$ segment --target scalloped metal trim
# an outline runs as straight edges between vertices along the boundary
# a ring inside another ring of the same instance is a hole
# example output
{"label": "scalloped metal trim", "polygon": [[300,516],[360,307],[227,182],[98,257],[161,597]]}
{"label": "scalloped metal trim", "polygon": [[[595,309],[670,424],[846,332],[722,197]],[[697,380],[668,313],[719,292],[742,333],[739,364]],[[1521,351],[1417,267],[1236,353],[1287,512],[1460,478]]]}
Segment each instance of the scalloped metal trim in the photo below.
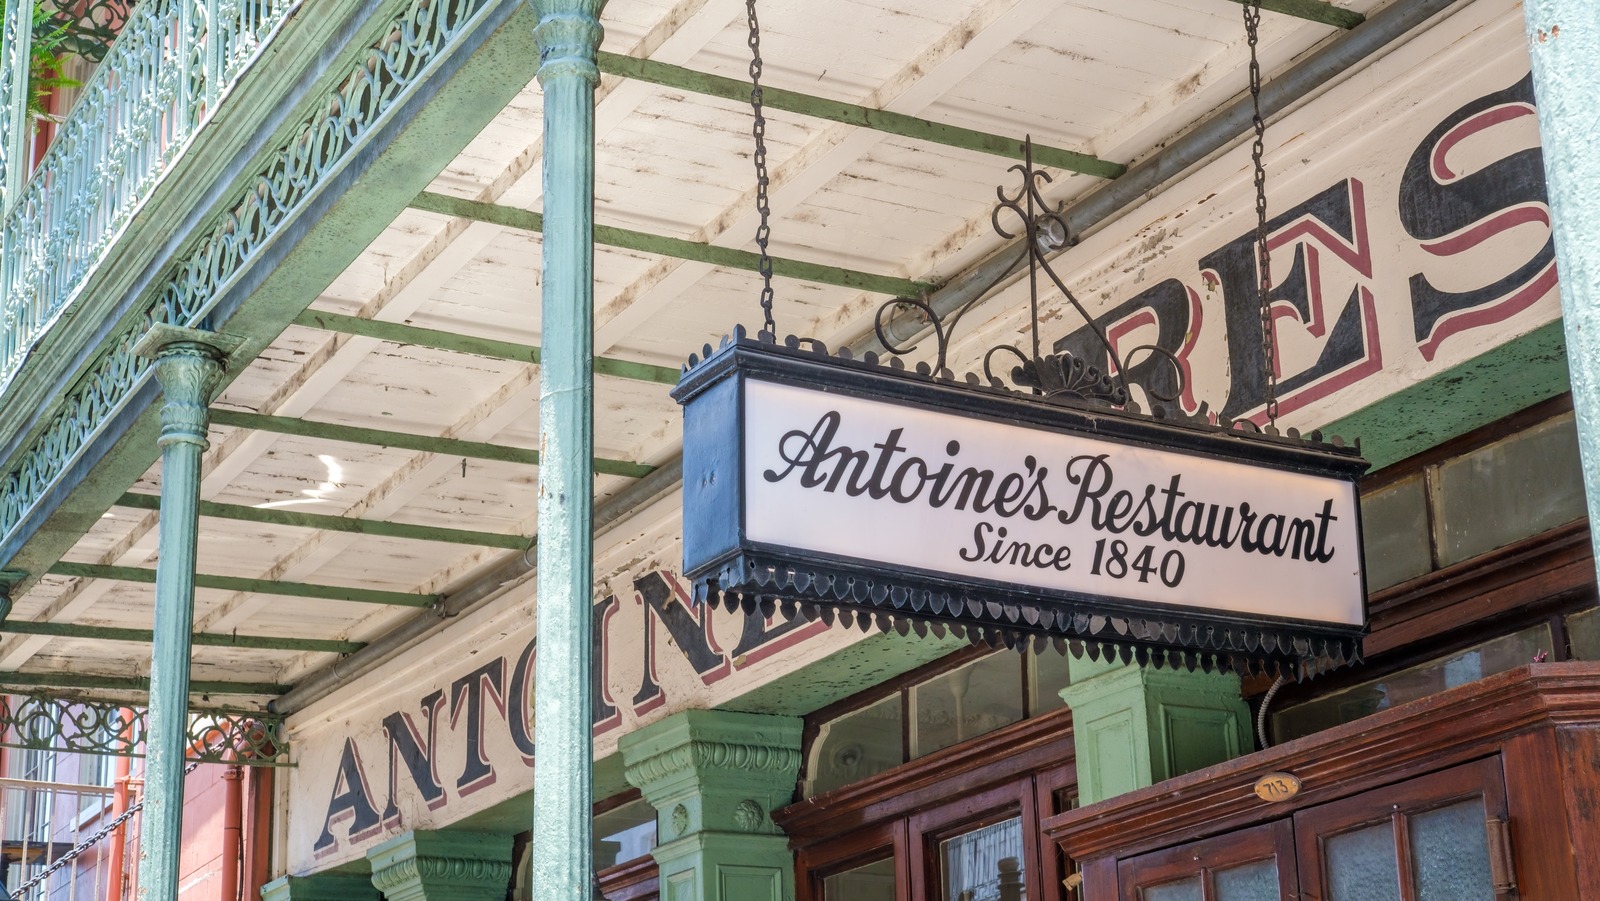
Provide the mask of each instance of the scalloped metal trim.
{"label": "scalloped metal trim", "polygon": [[1298,679],[1362,661],[1359,638],[1328,635],[1308,637],[1300,630],[1274,628],[1271,624],[1222,624],[1156,607],[1138,615],[1097,614],[1075,609],[1069,601],[1030,602],[1017,598],[979,598],[932,588],[899,586],[824,566],[795,566],[743,553],[725,561],[712,572],[691,576],[694,601],[770,616],[778,612],[790,619],[804,612],[831,625],[835,622],[869,631],[942,635],[947,632],[979,644],[1022,650],[1051,644],[1076,656],[1163,667],[1229,671]]}

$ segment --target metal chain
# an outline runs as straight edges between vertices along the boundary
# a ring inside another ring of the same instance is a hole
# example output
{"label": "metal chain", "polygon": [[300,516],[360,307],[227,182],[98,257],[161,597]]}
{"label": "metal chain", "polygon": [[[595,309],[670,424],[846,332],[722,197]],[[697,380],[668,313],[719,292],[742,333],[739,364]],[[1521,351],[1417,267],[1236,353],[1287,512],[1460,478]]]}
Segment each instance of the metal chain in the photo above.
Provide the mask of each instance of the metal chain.
{"label": "metal chain", "polygon": [[[53,862],[43,870],[13,891],[13,897],[21,899],[31,890],[54,873],[70,863],[136,814],[143,808],[145,801],[141,798],[126,810],[100,828],[87,839],[75,846]],[[191,773],[199,766],[199,760],[188,764],[184,771],[185,776]]]}
{"label": "metal chain", "polygon": [[770,228],[769,181],[766,159],[765,130],[766,121],[763,114],[763,95],[760,81],[763,65],[760,49],[760,33],[755,0],[746,0],[749,31],[748,42],[752,55],[749,71],[752,86],[750,100],[753,113],[754,163],[756,175],[756,208],[760,218],[755,238],[759,251],[759,270],[763,283],[760,300],[764,318],[764,330],[776,339],[777,335],[773,315],[772,262],[769,253]]}
{"label": "metal chain", "polygon": [[1275,426],[1278,414],[1277,383],[1277,361],[1270,295],[1272,285],[1265,183],[1266,177],[1263,160],[1264,152],[1265,122],[1262,115],[1260,99],[1262,78],[1258,52],[1261,0],[1253,0],[1242,5],[1249,52],[1249,87],[1253,109],[1253,129],[1252,160],[1257,220],[1255,234],[1256,253],[1259,281],[1257,286],[1266,391],[1266,413],[1270,424]]}

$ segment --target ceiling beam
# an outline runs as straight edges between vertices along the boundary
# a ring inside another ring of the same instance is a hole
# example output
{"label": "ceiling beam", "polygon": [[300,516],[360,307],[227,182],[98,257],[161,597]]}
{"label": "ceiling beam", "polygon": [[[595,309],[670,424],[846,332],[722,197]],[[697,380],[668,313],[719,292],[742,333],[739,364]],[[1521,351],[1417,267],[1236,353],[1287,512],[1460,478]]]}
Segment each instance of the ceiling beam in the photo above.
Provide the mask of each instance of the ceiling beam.
{"label": "ceiling beam", "polygon": [[[1261,0],[1260,6],[1263,10],[1349,30],[1363,23],[1366,19],[1363,14],[1339,7],[1325,0]],[[1242,5],[1250,0],[1230,0]]]}
{"label": "ceiling beam", "polygon": [[[263,524],[316,529],[326,531],[351,533],[523,551],[532,545],[531,537],[377,520],[361,519],[221,503],[202,500],[197,507],[200,516]],[[158,510],[161,502],[158,495],[131,492],[118,497],[115,506],[146,510]]]}
{"label": "ceiling beam", "polygon": [[[595,244],[747,271],[760,271],[760,257],[753,252],[597,224],[593,228]],[[893,296],[919,297],[937,288],[937,284],[859,271],[841,267],[773,257],[772,270],[775,276]],[[413,209],[542,234],[543,215],[533,211],[423,191],[409,203]]]}
{"label": "ceiling beam", "polygon": [[[213,424],[318,439],[381,447],[387,447],[450,456],[538,466],[541,458],[538,451],[479,442],[336,424],[289,417],[270,416],[233,410],[216,409],[211,412]],[[595,458],[592,463],[594,473],[639,478],[649,474],[654,468],[648,465],[605,458]]]}
{"label": "ceiling beam", "polygon": [[[541,363],[541,349],[537,346],[460,334],[405,324],[308,309],[294,320],[295,325],[377,339],[396,344],[409,345],[535,365]],[[601,357],[594,360],[594,372],[599,375],[675,386],[681,375],[679,368]]]}
{"label": "ceiling beam", "polygon": [[[353,653],[366,645],[362,642],[307,638],[242,635],[219,633],[192,633],[192,643],[197,646],[224,647],[245,649],[326,652],[344,654]],[[18,634],[137,643],[152,643],[153,630],[133,629],[50,622],[21,622],[13,620],[4,623],[0,630]]]}
{"label": "ceiling beam", "polygon": [[[876,109],[763,85],[761,98],[765,107],[874,130],[903,137],[1018,160],[1023,159],[1023,145],[1017,136],[1002,136],[935,122],[883,109]],[[598,58],[601,72],[742,103],[750,103],[751,87],[750,82],[702,72],[671,64],[601,51]],[[1091,155],[1035,144],[1032,155],[1037,164],[1107,179],[1118,177],[1127,167]]]}
{"label": "ceiling beam", "polygon": [[[69,688],[97,690],[147,692],[149,680],[145,677],[108,676],[67,672],[0,672],[0,685],[9,688]],[[275,696],[283,694],[289,688],[278,684],[203,680],[195,680],[190,682],[190,693],[202,695],[256,695]]]}
{"label": "ceiling beam", "polygon": [[[263,579],[226,576],[196,573],[195,587],[211,589],[302,598],[421,608],[431,606],[440,600],[439,595]],[[67,562],[63,560],[51,567],[48,573],[60,576],[150,584],[156,582],[156,569],[137,567]],[[13,622],[6,622],[0,631],[21,632],[25,630],[11,628]],[[46,635],[51,633],[40,630],[30,634]]]}

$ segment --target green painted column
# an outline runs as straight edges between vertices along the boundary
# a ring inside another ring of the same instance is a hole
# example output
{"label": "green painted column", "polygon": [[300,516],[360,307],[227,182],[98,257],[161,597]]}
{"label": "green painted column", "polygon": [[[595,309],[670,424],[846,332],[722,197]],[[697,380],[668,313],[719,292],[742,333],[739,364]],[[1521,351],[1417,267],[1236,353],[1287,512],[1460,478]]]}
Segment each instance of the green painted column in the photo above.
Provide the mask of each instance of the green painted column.
{"label": "green painted column", "polygon": [[[1594,137],[1594,122],[1600,118],[1600,5],[1591,0],[1526,0],[1524,5],[1558,271],[1568,365],[1591,524],[1600,524],[1600,144]],[[1600,528],[1591,528],[1591,538],[1600,562]]]}
{"label": "green painted column", "polygon": [[160,438],[162,471],[152,662],[150,674],[145,792],[139,858],[138,898],[142,901],[174,901],[178,893],[188,699],[201,458],[208,445],[208,404],[222,376],[227,355],[238,346],[238,341],[218,334],[157,324],[135,347],[137,353],[154,361],[153,368],[164,395]]}
{"label": "green painted column", "polygon": [[770,811],[791,802],[800,762],[802,720],[795,718],[721,711],[689,710],[620,738],[620,748],[628,779],[658,811],[658,846],[653,853],[659,867],[660,897],[665,901],[785,901],[794,897],[794,861],[785,836],[771,820]]}
{"label": "green painted column", "polygon": [[285,876],[264,885],[261,890],[261,901],[381,901],[381,895],[369,877],[354,874],[330,873],[310,876]]}
{"label": "green painted column", "polygon": [[0,22],[0,215],[10,211],[29,175],[27,160],[29,143],[33,133],[32,123],[27,114],[31,53],[33,4],[17,2],[4,5],[4,17]]}
{"label": "green painted column", "polygon": [[1069,661],[1071,684],[1060,692],[1072,712],[1080,804],[1090,804],[1236,757],[1253,750],[1249,707],[1241,699],[1239,677],[1229,674],[1178,671],[1092,661],[1082,658]]}
{"label": "green painted column", "polygon": [[371,885],[376,887],[387,901],[505,901],[512,872],[512,837],[506,834],[416,830],[401,834],[372,848],[366,855],[372,866]]}
{"label": "green painted column", "polygon": [[540,20],[534,32],[542,60],[537,75],[543,90],[543,213],[540,398],[540,446],[537,565],[539,650],[536,666],[535,709],[538,749],[535,769],[531,880],[533,896],[544,901],[589,901],[595,896],[592,843],[591,632],[593,482],[592,478],[594,93],[600,75],[594,58],[603,33],[597,19],[605,0],[531,0]]}

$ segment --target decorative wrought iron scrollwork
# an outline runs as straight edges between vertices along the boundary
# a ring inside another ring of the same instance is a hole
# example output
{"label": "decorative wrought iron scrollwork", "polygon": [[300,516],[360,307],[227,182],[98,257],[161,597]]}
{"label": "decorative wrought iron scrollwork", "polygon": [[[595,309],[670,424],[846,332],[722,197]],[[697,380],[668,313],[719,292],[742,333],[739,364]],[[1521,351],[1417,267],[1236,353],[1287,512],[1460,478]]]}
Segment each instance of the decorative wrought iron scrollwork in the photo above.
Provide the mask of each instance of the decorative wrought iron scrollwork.
{"label": "decorative wrought iron scrollwork", "polygon": [[[27,749],[124,756],[142,756],[147,733],[145,710],[103,700],[64,697],[51,694],[0,695],[0,746]],[[282,719],[262,713],[222,709],[191,711],[187,735],[188,757],[194,761],[257,766],[288,766]]]}
{"label": "decorative wrought iron scrollwork", "polygon": [[[933,372],[947,372],[950,347],[958,323],[1025,259],[1027,267],[1031,321],[1031,354],[1006,344],[992,347],[983,356],[983,373],[992,385],[1028,391],[1054,404],[1125,407],[1133,404],[1128,377],[1139,354],[1160,359],[1170,366],[1175,388],[1161,391],[1151,379],[1138,384],[1153,412],[1171,417],[1181,412],[1175,403],[1184,391],[1186,372],[1173,353],[1153,344],[1140,344],[1120,355],[1104,329],[1050,265],[1049,254],[1074,242],[1063,204],[1049,204],[1042,191],[1052,180],[1049,173],[1032,166],[1031,138],[1024,142],[1024,160],[1007,171],[1020,174],[1020,183],[1009,194],[1004,185],[996,187],[997,202],[990,215],[994,233],[1007,240],[1021,239],[1022,249],[1016,260],[964,303],[943,315],[924,299],[897,297],[881,305],[874,318],[874,329],[879,342],[892,356],[905,356],[917,351],[919,344],[893,340],[886,325],[888,317],[908,309],[916,311],[937,342]],[[1053,285],[1080,316],[1107,352],[1105,370],[1067,351],[1043,354],[1039,335],[1039,283],[1041,274]],[[1005,373],[996,372],[996,358],[1013,354],[1020,362]]]}

